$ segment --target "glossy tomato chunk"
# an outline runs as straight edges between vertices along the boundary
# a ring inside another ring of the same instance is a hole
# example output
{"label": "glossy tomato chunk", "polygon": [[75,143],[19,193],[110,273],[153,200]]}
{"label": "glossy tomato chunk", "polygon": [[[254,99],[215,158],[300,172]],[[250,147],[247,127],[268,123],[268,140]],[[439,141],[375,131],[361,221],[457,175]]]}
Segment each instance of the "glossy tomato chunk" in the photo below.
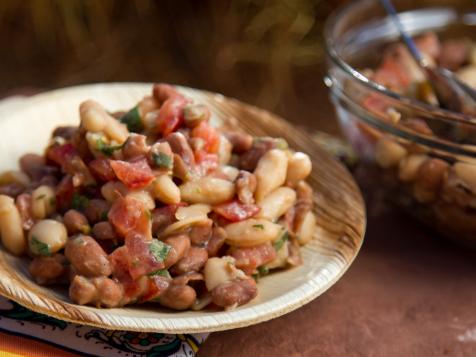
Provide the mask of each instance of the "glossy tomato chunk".
{"label": "glossy tomato chunk", "polygon": [[148,185],[154,180],[154,176],[152,171],[145,158],[139,160],[134,162],[129,162],[118,160],[111,160],[110,163],[112,169],[119,180],[124,183],[127,187],[132,188],[140,188],[144,187]]}
{"label": "glossy tomato chunk", "polygon": [[220,138],[217,130],[213,127],[207,122],[202,122],[192,130],[191,135],[192,138],[198,138],[204,141],[204,145],[203,150],[209,153],[217,153],[219,148],[220,142]]}
{"label": "glossy tomato chunk", "polygon": [[113,204],[108,214],[109,221],[114,227],[117,233],[124,237],[130,234],[135,233],[140,234],[148,239],[151,239],[151,223],[150,214],[147,210],[142,202],[134,198],[125,196],[117,199]]}

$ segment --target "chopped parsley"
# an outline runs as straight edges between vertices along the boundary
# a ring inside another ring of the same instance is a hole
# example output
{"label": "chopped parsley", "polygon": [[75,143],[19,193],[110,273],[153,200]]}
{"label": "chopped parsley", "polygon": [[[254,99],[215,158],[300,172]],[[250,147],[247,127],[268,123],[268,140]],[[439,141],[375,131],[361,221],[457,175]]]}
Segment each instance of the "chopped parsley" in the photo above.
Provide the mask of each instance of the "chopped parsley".
{"label": "chopped parsley", "polygon": [[108,211],[103,211],[102,213],[101,211],[100,220],[103,221],[107,221],[108,219]]}
{"label": "chopped parsley", "polygon": [[173,164],[173,160],[172,157],[164,153],[160,152],[156,153],[152,153],[152,159],[155,165],[160,168],[171,169]]}
{"label": "chopped parsley", "polygon": [[263,265],[258,267],[254,274],[252,274],[253,279],[254,279],[257,283],[260,278],[269,274],[269,269],[267,266]]}
{"label": "chopped parsley", "polygon": [[151,243],[150,244],[149,249],[151,253],[156,259],[158,261],[164,261],[166,258],[168,254],[172,247],[168,245],[157,239],[153,239]]}
{"label": "chopped parsley", "polygon": [[71,204],[72,208],[80,211],[85,210],[89,203],[89,199],[85,196],[75,193],[73,196]]}
{"label": "chopped parsley", "polygon": [[144,127],[142,123],[140,114],[138,106],[135,106],[128,112],[121,117],[120,120],[121,123],[126,124],[127,127],[130,132],[136,132],[136,133],[141,131],[145,128]]}
{"label": "chopped parsley", "polygon": [[107,156],[112,156],[115,151],[118,150],[122,149],[123,145],[119,145],[113,146],[115,145],[109,145],[104,142],[102,138],[98,138],[96,143],[97,145],[97,150]]}
{"label": "chopped parsley", "polygon": [[273,246],[276,251],[278,251],[283,247],[285,243],[289,238],[289,233],[286,231],[284,231],[284,232],[277,240],[273,242]]}
{"label": "chopped parsley", "polygon": [[167,269],[161,269],[154,272],[148,274],[148,276],[160,276],[168,278],[171,278],[171,276]]}
{"label": "chopped parsley", "polygon": [[252,226],[254,228],[258,230],[264,230],[265,228],[263,224],[256,224]]}
{"label": "chopped parsley", "polygon": [[51,254],[48,244],[44,243],[39,240],[34,236],[33,236],[30,241],[30,247],[31,251],[35,254],[38,254],[44,256],[50,256]]}

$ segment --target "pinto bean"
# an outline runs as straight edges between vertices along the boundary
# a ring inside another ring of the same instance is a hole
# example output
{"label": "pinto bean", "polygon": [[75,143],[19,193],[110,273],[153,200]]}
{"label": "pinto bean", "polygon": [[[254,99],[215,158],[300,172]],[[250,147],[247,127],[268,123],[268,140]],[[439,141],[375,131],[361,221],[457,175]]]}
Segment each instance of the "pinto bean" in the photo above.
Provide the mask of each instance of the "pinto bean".
{"label": "pinto bean", "polygon": [[80,305],[84,305],[96,300],[97,294],[97,290],[95,286],[88,278],[78,275],[76,275],[73,279],[70,285],[69,290],[69,295],[72,301]]}
{"label": "pinto bean", "polygon": [[250,150],[253,144],[253,138],[250,134],[235,131],[231,131],[229,132],[225,132],[224,134],[227,139],[232,145],[233,149],[233,153],[241,154]]}
{"label": "pinto bean", "polygon": [[195,161],[194,154],[186,138],[183,134],[179,132],[175,132],[167,136],[166,140],[169,144],[173,152],[178,155],[182,158],[187,167],[192,168],[195,166]]}
{"label": "pinto bean", "polygon": [[55,176],[58,172],[58,168],[51,166],[47,165],[44,157],[39,155],[30,153],[24,155],[20,158],[19,163],[21,170],[27,174],[32,180],[36,181],[41,180],[45,176]]}
{"label": "pinto bean", "polygon": [[72,140],[78,129],[74,126],[59,126],[53,131],[52,136],[53,138],[58,137],[60,137],[68,141]]}
{"label": "pinto bean", "polygon": [[87,277],[104,276],[108,276],[111,274],[112,270],[111,264],[106,253],[96,241],[92,237],[84,235],[78,235],[78,236],[68,241],[65,248],[65,255],[70,262],[77,273]]}
{"label": "pinto bean", "polygon": [[449,166],[448,163],[440,159],[434,158],[430,158],[420,165],[413,189],[413,193],[416,200],[423,203],[431,202],[435,200]]}
{"label": "pinto bean", "polygon": [[116,176],[110,164],[110,163],[109,159],[102,158],[98,158],[89,162],[89,168],[94,177],[104,182],[111,181],[116,179]]}
{"label": "pinto bean", "polygon": [[209,219],[202,222],[196,224],[192,226],[189,233],[190,239],[192,244],[197,245],[203,245],[207,243],[211,237],[212,231],[213,220]]}
{"label": "pinto bean", "polygon": [[66,227],[69,234],[72,235],[80,233],[87,234],[90,232],[90,228],[89,223],[85,215],[76,210],[72,209],[66,212],[63,218],[63,222]]}
{"label": "pinto bean", "polygon": [[242,203],[249,204],[254,204],[254,194],[256,190],[257,186],[257,180],[255,175],[242,169],[239,173],[237,178],[235,182],[236,190],[239,199]]}
{"label": "pinto bean", "polygon": [[168,254],[164,262],[165,268],[169,268],[171,266],[175,264],[181,259],[186,256],[189,250],[191,245],[189,237],[185,235],[177,235],[179,236],[170,237],[164,240],[165,243],[171,246],[171,249]]}
{"label": "pinto bean", "polygon": [[209,240],[206,248],[207,248],[208,253],[209,257],[213,257],[217,255],[219,251],[224,244],[226,240],[227,236],[225,229],[221,227],[214,227],[212,231],[212,234],[210,240]]}
{"label": "pinto bean", "polygon": [[174,154],[173,157],[173,176],[179,178],[180,180],[185,181],[189,180],[192,175],[193,172],[191,168],[186,165],[184,161],[178,154]]}
{"label": "pinto bean", "polygon": [[185,310],[191,307],[195,302],[196,298],[196,294],[195,290],[191,287],[187,285],[178,285],[172,284],[159,298],[159,303],[164,306],[176,310]]}
{"label": "pinto bean", "polygon": [[101,222],[99,222],[94,225],[92,231],[92,235],[96,238],[100,240],[112,240],[117,238],[117,235],[113,227],[109,222],[105,221]]}
{"label": "pinto bean", "polygon": [[157,208],[152,211],[152,231],[156,236],[161,231],[176,221],[175,214],[176,209],[171,205],[163,207]]}
{"label": "pinto bean", "polygon": [[123,287],[117,282],[111,279],[104,277],[98,277],[90,279],[80,275],[76,275],[72,281],[69,289],[69,293],[71,300],[76,303],[82,305],[88,304],[108,307],[110,308],[120,306],[124,296]]}
{"label": "pinto bean", "polygon": [[24,186],[17,183],[12,183],[10,184],[0,185],[0,195],[3,195],[8,196],[14,198],[16,197],[25,191],[25,187]]}
{"label": "pinto bean", "polygon": [[146,142],[147,137],[143,135],[133,133],[130,134],[123,147],[122,152],[125,158],[129,159],[140,156],[145,156],[149,152],[150,148]]}
{"label": "pinto bean", "polygon": [[66,260],[63,254],[55,254],[52,256],[44,257],[46,256],[35,257],[31,262],[29,268],[30,273],[37,283],[41,285],[46,285],[51,284],[58,283],[66,272]]}
{"label": "pinto bean", "polygon": [[252,247],[233,249],[230,254],[235,260],[235,264],[237,268],[242,270],[248,275],[253,274],[258,267],[266,264],[272,261],[276,258],[276,251],[270,242]]}
{"label": "pinto bean", "polygon": [[187,254],[174,265],[171,269],[171,273],[175,275],[179,275],[194,271],[200,271],[205,264],[208,258],[208,253],[205,248],[195,247],[190,247]]}
{"label": "pinto bean", "polygon": [[287,147],[287,143],[283,139],[279,139],[268,137],[261,137],[254,140],[251,148],[240,157],[239,167],[244,170],[253,172],[262,156],[266,154],[270,150],[277,148],[283,148]]}
{"label": "pinto bean", "polygon": [[35,222],[32,215],[31,204],[31,194],[23,193],[18,196],[15,203],[21,218],[22,224],[24,230],[30,230],[33,226]]}
{"label": "pinto bean", "polygon": [[257,296],[257,289],[256,282],[251,278],[246,279],[239,279],[229,282],[223,283],[219,285],[212,290],[212,301],[217,305],[223,307],[230,307],[239,306],[244,304],[248,302]]}
{"label": "pinto bean", "polygon": [[110,204],[102,199],[93,199],[89,201],[89,202],[84,212],[88,220],[92,225],[98,222],[107,220],[107,214],[110,208]]}
{"label": "pinto bean", "polygon": [[442,43],[441,51],[440,55],[438,59],[440,65],[452,71],[456,71],[460,67],[468,61],[470,52],[471,44],[465,39],[450,39],[452,40],[447,40]]}

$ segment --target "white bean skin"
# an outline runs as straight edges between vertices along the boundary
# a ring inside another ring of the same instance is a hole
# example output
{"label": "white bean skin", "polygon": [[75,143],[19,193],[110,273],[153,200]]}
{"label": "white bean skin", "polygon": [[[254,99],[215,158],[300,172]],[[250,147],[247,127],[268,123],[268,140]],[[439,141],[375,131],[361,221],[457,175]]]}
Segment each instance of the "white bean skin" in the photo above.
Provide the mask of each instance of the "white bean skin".
{"label": "white bean skin", "polygon": [[25,187],[29,185],[30,181],[30,179],[24,172],[15,170],[10,170],[0,174],[0,185],[5,185],[15,183]]}
{"label": "white bean skin", "polygon": [[35,255],[44,255],[48,256],[57,252],[65,247],[68,237],[66,227],[61,223],[55,220],[45,219],[36,223],[29,232],[28,237],[29,250]]}
{"label": "white bean skin", "polygon": [[257,188],[255,193],[255,197],[257,201],[261,200],[268,194],[277,188],[283,185],[286,179],[288,163],[288,158],[286,154],[283,150],[273,149],[264,154],[263,156],[259,161],[255,170],[254,173],[257,179]]}
{"label": "white bean skin", "polygon": [[308,243],[313,237],[316,229],[316,218],[313,212],[308,212],[304,218],[302,222],[296,231],[297,238],[300,245],[304,245]]}
{"label": "white bean skin", "polygon": [[311,173],[312,169],[312,163],[308,155],[301,152],[293,153],[289,159],[286,180],[287,184],[293,186],[297,184],[300,180],[304,180]]}
{"label": "white bean skin", "polygon": [[234,264],[234,258],[229,256],[225,256],[220,258],[215,257],[208,259],[205,265],[203,272],[206,286],[208,291],[212,291],[215,287],[219,285],[233,280],[239,278],[244,278],[245,276],[244,272],[236,268]]}
{"label": "white bean skin", "polygon": [[285,213],[295,204],[296,200],[296,192],[292,189],[288,187],[280,187],[275,190],[269,194],[262,200],[257,204],[261,209],[256,217],[265,218],[269,220],[274,221]]}
{"label": "white bean skin", "polygon": [[32,214],[36,219],[43,219],[47,217],[56,211],[55,194],[54,189],[49,186],[43,185],[33,191],[32,196],[32,204],[31,208]]}
{"label": "white bean skin", "polygon": [[143,203],[145,207],[149,210],[152,210],[156,207],[155,202],[153,198],[149,192],[145,190],[134,190],[127,193],[127,197],[132,197],[139,201]]}
{"label": "white bean skin", "polygon": [[220,135],[220,143],[218,153],[218,160],[220,165],[226,165],[230,161],[232,154],[232,145],[228,139],[223,135]]}
{"label": "white bean skin", "polygon": [[210,205],[202,204],[194,204],[192,205],[178,208],[175,214],[175,216],[178,220],[182,220],[198,216],[203,217],[203,216],[207,216],[211,209]]}
{"label": "white bean skin", "polygon": [[181,200],[181,193],[179,187],[175,184],[170,176],[166,174],[161,175],[153,182],[152,191],[154,198],[166,204],[178,204]]}
{"label": "white bean skin", "polygon": [[251,218],[239,222],[228,224],[225,228],[227,235],[226,243],[232,246],[243,247],[248,247],[261,244],[275,240],[282,231],[282,226],[278,224],[273,223],[266,219],[257,219]]}
{"label": "white bean skin", "polygon": [[379,166],[383,168],[390,168],[398,165],[401,160],[405,157],[407,153],[406,149],[394,140],[390,138],[386,137],[382,137],[376,145],[375,150],[375,159]]}
{"label": "white bean skin", "polygon": [[399,179],[404,182],[410,182],[416,179],[419,167],[427,160],[428,156],[424,154],[412,154],[402,160],[399,165]]}
{"label": "white bean skin", "polygon": [[235,186],[232,182],[218,178],[208,177],[203,177],[195,181],[190,181],[185,183],[180,186],[181,197],[183,201],[190,203],[203,203],[213,205],[215,205],[226,202],[232,199],[235,194]]}
{"label": "white bean skin", "polygon": [[16,255],[22,255],[26,250],[26,241],[22,226],[21,218],[13,199],[11,197],[4,195],[0,195],[0,234],[2,243],[9,252]]}

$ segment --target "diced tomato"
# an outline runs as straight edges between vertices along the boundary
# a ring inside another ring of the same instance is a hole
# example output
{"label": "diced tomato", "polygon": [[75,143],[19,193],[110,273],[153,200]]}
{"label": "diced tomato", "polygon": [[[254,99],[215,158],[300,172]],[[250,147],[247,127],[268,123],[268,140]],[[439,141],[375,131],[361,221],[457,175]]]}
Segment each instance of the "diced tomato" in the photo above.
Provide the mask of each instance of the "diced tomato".
{"label": "diced tomato", "polygon": [[110,159],[100,158],[98,159],[92,160],[89,164],[89,168],[92,173],[96,178],[105,182],[114,180],[116,177],[115,173],[110,164]]}
{"label": "diced tomato", "polygon": [[157,118],[157,125],[158,131],[162,134],[163,138],[180,128],[184,121],[183,110],[184,106],[190,101],[181,96],[174,96],[167,99],[163,104],[160,109],[159,114]]}
{"label": "diced tomato", "polygon": [[68,210],[71,206],[71,204],[74,194],[76,191],[75,186],[74,188],[72,177],[69,175],[65,175],[58,185],[56,189],[56,205],[59,211],[63,211]]}
{"label": "diced tomato", "polygon": [[213,211],[222,216],[228,220],[234,222],[241,221],[254,216],[261,210],[257,205],[251,204],[244,204],[235,200],[231,202],[222,204],[217,206],[213,207]]}
{"label": "diced tomato", "polygon": [[378,83],[387,87],[393,90],[399,91],[404,90],[410,85],[411,79],[405,66],[392,56],[386,56],[383,61],[380,67],[377,69],[372,77],[372,79]]}
{"label": "diced tomato", "polygon": [[216,154],[212,154],[208,153],[207,152],[202,150],[197,150],[194,155],[195,159],[196,167],[201,175],[204,176],[209,174],[213,172],[217,169],[218,165],[218,157]]}
{"label": "diced tomato", "polygon": [[77,151],[74,146],[70,143],[60,145],[56,144],[48,148],[46,153],[47,159],[55,163],[60,166],[62,166],[70,160],[77,155]]}
{"label": "diced tomato", "polygon": [[168,99],[172,97],[182,97],[183,99],[183,95],[177,91],[174,87],[168,84],[160,83],[158,84],[154,84],[153,89],[153,96],[159,103],[163,103],[164,102]]}
{"label": "diced tomato", "polygon": [[142,302],[151,301],[156,299],[169,287],[170,283],[170,279],[162,276],[155,275],[148,277],[148,284],[147,289],[143,296],[141,297],[140,301]]}
{"label": "diced tomato", "polygon": [[387,110],[388,106],[386,102],[381,98],[377,95],[373,94],[369,94],[365,99],[363,99],[362,103],[363,107],[375,114],[376,114],[384,118],[388,117]]}
{"label": "diced tomato", "polygon": [[144,206],[142,202],[134,198],[125,196],[115,200],[108,214],[109,221],[115,228],[116,232],[124,237],[132,233],[137,233],[148,239],[151,239],[151,223],[150,214]]}
{"label": "diced tomato", "polygon": [[129,255],[129,271],[133,279],[137,279],[138,277],[152,273],[162,269],[165,267],[163,260],[158,260],[151,251],[151,246],[152,240],[146,240],[143,236],[136,234],[131,234],[126,237],[125,244],[128,249]]}
{"label": "diced tomato", "polygon": [[213,127],[207,122],[201,122],[199,125],[192,129],[191,136],[193,138],[201,138],[204,142],[204,150],[209,153],[217,153],[219,148],[220,142],[220,138],[217,130]]}
{"label": "diced tomato", "polygon": [[109,255],[109,259],[112,265],[113,275],[123,286],[126,300],[126,302],[136,299],[144,293],[144,289],[143,285],[141,281],[135,281],[132,277],[129,272],[129,254],[128,250],[126,246],[122,246],[117,248]]}
{"label": "diced tomato", "polygon": [[127,187],[132,188],[140,188],[144,187],[148,185],[153,181],[154,177],[153,173],[145,158],[141,158],[143,159],[133,162],[129,162],[118,160],[111,160],[110,163],[112,169],[119,180],[124,183]]}
{"label": "diced tomato", "polygon": [[241,248],[233,249],[230,253],[231,256],[235,258],[236,262],[235,263],[236,267],[244,271],[248,275],[253,274],[256,268],[260,266],[268,263],[275,259],[277,255],[276,251],[270,242],[261,245],[245,248]]}

